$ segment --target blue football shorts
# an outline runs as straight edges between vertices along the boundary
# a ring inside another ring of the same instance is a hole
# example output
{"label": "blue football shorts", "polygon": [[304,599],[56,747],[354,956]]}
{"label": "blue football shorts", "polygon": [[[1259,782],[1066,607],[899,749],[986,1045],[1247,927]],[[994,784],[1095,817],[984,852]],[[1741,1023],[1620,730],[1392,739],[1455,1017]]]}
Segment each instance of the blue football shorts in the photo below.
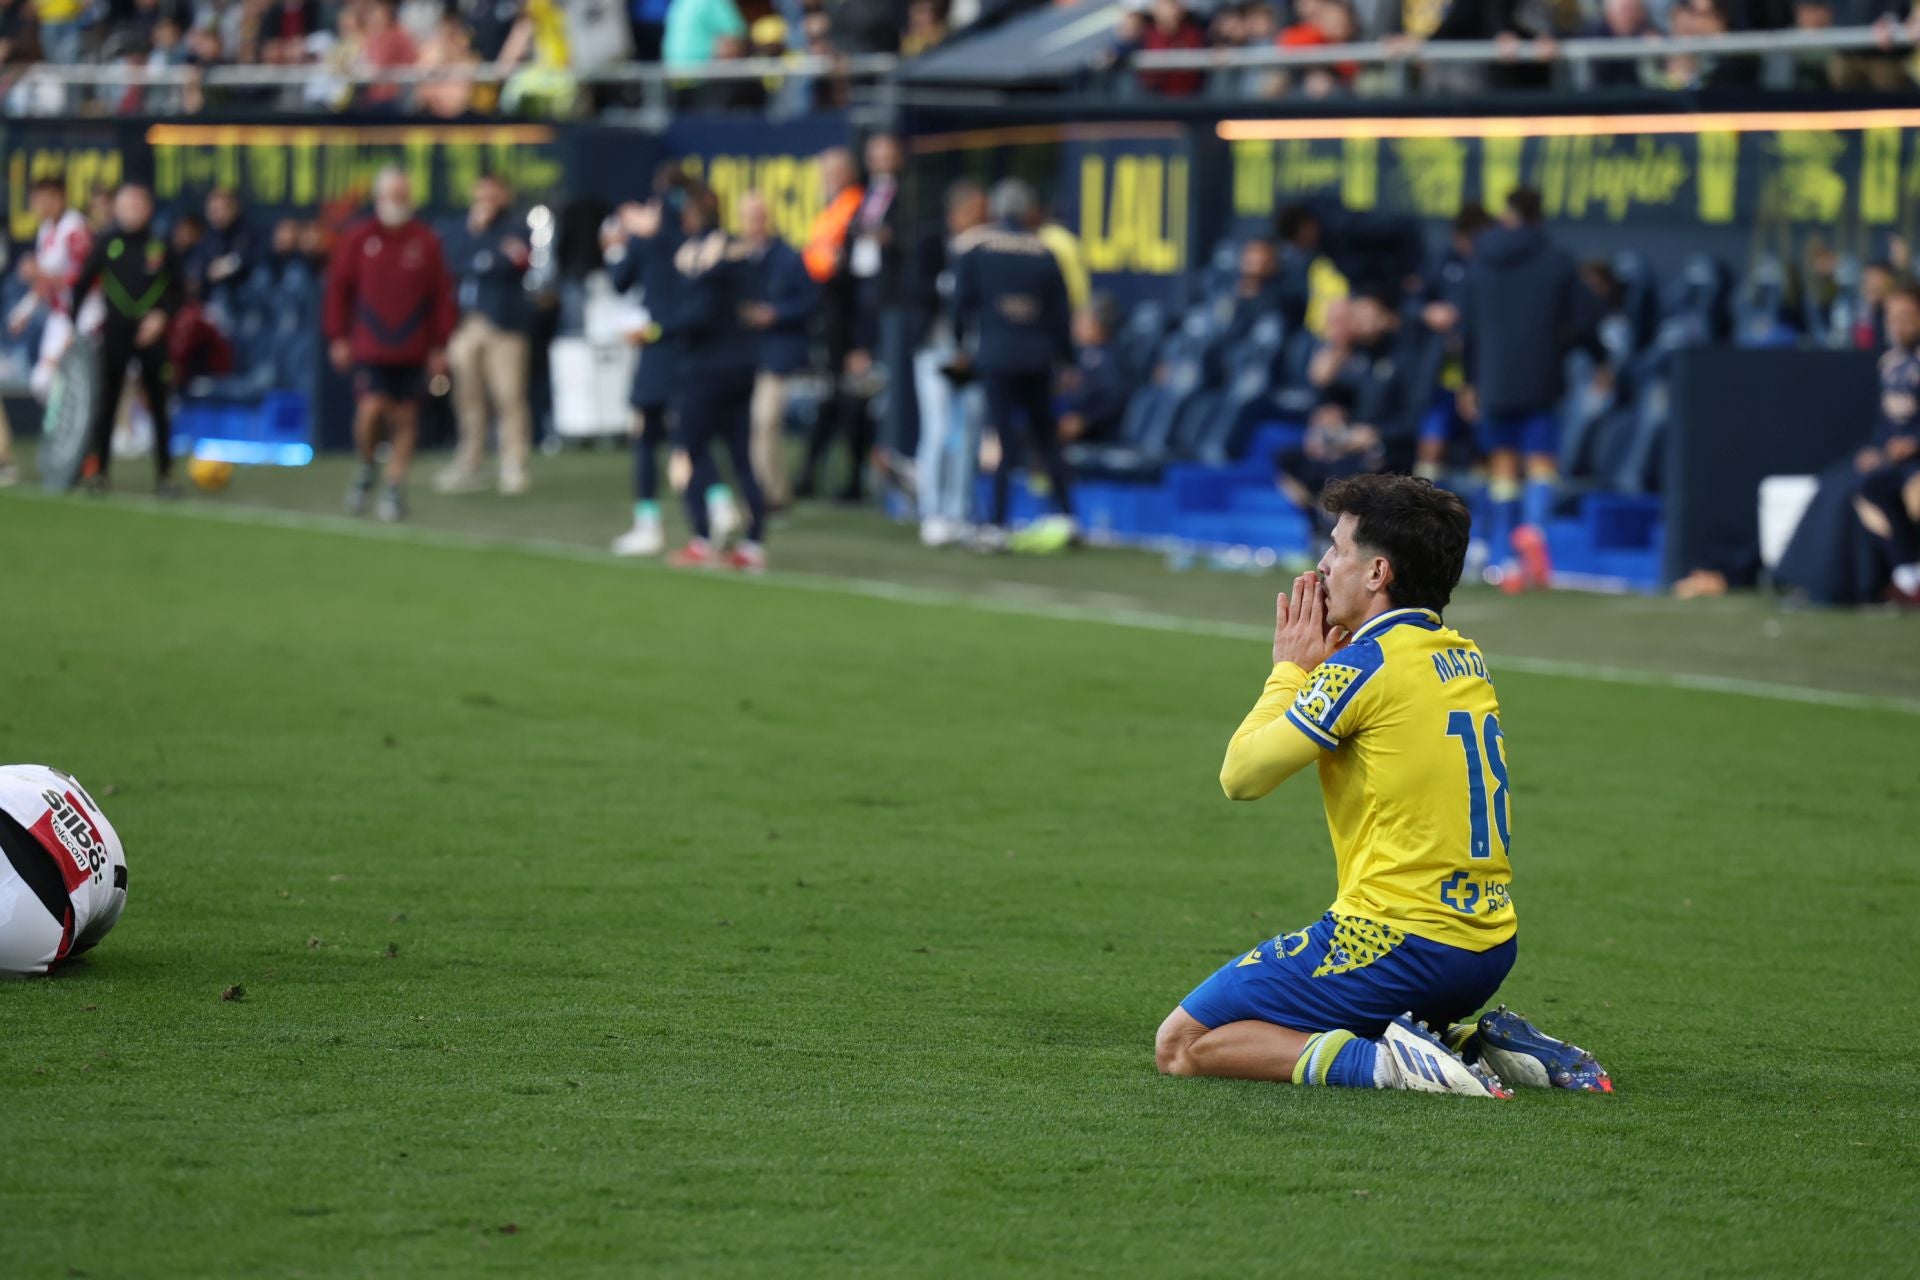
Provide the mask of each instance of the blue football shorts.
{"label": "blue football shorts", "polygon": [[1552,411],[1504,415],[1483,414],[1481,428],[1481,446],[1488,451],[1504,450],[1515,451],[1527,456],[1557,456],[1559,445],[1559,423]]}
{"label": "blue football shorts", "polygon": [[1230,960],[1180,1003],[1188,1014],[1209,1028],[1252,1019],[1306,1032],[1344,1029],[1369,1038],[1378,1036],[1392,1018],[1407,1012],[1437,1028],[1476,1015],[1490,1002],[1517,958],[1517,937],[1478,953],[1400,932],[1380,923],[1328,913],[1306,929],[1273,938]]}

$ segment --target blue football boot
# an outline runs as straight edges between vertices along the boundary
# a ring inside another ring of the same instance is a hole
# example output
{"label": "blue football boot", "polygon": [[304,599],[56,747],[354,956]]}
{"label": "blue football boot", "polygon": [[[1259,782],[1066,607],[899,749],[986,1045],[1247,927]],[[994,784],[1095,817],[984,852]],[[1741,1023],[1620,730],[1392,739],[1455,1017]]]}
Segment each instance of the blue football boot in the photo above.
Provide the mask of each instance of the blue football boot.
{"label": "blue football boot", "polygon": [[1485,1063],[1504,1083],[1582,1092],[1612,1093],[1613,1087],[1610,1075],[1588,1051],[1545,1035],[1524,1018],[1502,1005],[1478,1019],[1478,1024],[1455,1025],[1446,1036],[1447,1045],[1470,1059]]}

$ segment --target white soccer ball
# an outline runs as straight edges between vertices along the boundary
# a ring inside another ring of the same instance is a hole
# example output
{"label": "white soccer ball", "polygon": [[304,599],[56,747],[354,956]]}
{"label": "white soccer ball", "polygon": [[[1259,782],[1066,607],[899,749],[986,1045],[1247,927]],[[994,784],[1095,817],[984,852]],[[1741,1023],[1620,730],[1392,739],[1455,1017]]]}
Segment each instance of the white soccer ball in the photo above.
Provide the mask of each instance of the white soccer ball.
{"label": "white soccer ball", "polygon": [[127,870],[121,839],[90,794],[73,777],[46,765],[0,765],[0,975],[40,975],[97,945],[118,920],[126,902]]}

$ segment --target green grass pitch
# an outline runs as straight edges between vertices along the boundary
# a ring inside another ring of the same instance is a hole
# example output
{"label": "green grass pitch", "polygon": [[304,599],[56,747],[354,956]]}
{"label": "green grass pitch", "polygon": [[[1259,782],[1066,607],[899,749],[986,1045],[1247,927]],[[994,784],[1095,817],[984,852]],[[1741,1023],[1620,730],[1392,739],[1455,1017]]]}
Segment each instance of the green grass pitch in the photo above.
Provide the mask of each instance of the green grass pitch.
{"label": "green grass pitch", "polygon": [[[1920,720],[1911,714],[1527,674],[1499,676],[1513,771],[1520,961],[1503,997],[1599,1053],[1619,1085],[1611,1099],[1523,1093],[1510,1104],[1157,1078],[1149,1050],[1158,1019],[1221,960],[1324,909],[1332,860],[1310,777],[1253,806],[1220,798],[1218,757],[1265,672],[1261,643],[619,568],[558,557],[161,516],[131,504],[0,500],[0,586],[8,614],[0,755],[71,768],[98,796],[130,847],[130,907],[106,945],[56,980],[0,984],[0,1276],[943,1275],[1908,1275],[1920,1240],[1913,1062],[1920,966]],[[1249,622],[1267,614],[1272,582],[1235,580]]]}

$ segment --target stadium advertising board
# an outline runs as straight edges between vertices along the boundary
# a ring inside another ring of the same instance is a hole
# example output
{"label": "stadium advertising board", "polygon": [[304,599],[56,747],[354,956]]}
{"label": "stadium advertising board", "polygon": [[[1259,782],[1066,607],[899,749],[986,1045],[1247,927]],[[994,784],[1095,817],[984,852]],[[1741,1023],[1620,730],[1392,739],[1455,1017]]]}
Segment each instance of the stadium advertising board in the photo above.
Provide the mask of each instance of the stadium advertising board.
{"label": "stadium advertising board", "polygon": [[122,129],[112,124],[77,122],[9,122],[0,127],[0,183],[6,194],[6,235],[15,243],[31,240],[37,227],[27,204],[31,185],[48,177],[64,180],[70,203],[83,208],[90,193],[97,188],[115,186],[127,177],[145,177],[145,167],[127,168]]}
{"label": "stadium advertising board", "polygon": [[1920,111],[1874,111],[1791,115],[1732,114],[1623,117],[1225,121],[1217,129],[1230,152],[1232,215],[1239,222],[1265,221],[1287,202],[1327,198],[1355,211],[1433,218],[1451,218],[1468,199],[1496,207],[1516,184],[1537,187],[1551,219],[1598,228],[1692,231],[1740,230],[1761,238],[1817,227],[1844,237],[1883,229],[1913,233],[1920,182]]}
{"label": "stadium advertising board", "polygon": [[5,174],[8,234],[15,242],[31,238],[35,227],[26,206],[29,183],[46,175],[65,179],[73,203],[83,208],[90,192],[128,180],[151,183],[161,204],[196,208],[214,187],[232,187],[256,215],[306,217],[358,208],[380,167],[396,163],[411,175],[417,201],[431,214],[464,209],[474,180],[483,173],[500,173],[529,201],[564,196],[568,189],[567,130],[546,124],[394,125],[255,123],[198,124],[130,120],[111,123],[51,121],[10,122],[0,134],[0,171]]}
{"label": "stadium advertising board", "polygon": [[1174,296],[1191,261],[1196,230],[1192,216],[1197,196],[1190,128],[1162,121],[1103,124],[1018,126],[922,134],[909,140],[914,160],[914,203],[922,218],[937,216],[946,184],[964,176],[988,185],[1003,177],[1017,177],[1032,183],[1048,206],[1053,220],[1077,236],[1095,286],[1123,301]]}
{"label": "stadium advertising board", "polygon": [[766,198],[777,234],[794,245],[805,244],[811,222],[825,204],[817,156],[829,147],[849,145],[851,137],[848,121],[840,115],[818,115],[782,122],[726,117],[682,116],[670,123],[664,138],[667,154],[679,158],[690,172],[706,181],[718,195],[724,223],[735,232],[739,197],[749,191],[758,191]]}
{"label": "stadium advertising board", "polygon": [[465,207],[473,184],[483,173],[502,175],[525,200],[543,200],[565,192],[565,171],[557,129],[543,125],[312,126],[275,124],[243,125],[154,124],[145,131],[156,195],[161,201],[197,204],[213,187],[233,188],[254,211],[303,214],[316,209],[359,204],[370,190],[375,173],[387,165],[397,165],[410,175],[416,202],[429,212],[448,212]]}

